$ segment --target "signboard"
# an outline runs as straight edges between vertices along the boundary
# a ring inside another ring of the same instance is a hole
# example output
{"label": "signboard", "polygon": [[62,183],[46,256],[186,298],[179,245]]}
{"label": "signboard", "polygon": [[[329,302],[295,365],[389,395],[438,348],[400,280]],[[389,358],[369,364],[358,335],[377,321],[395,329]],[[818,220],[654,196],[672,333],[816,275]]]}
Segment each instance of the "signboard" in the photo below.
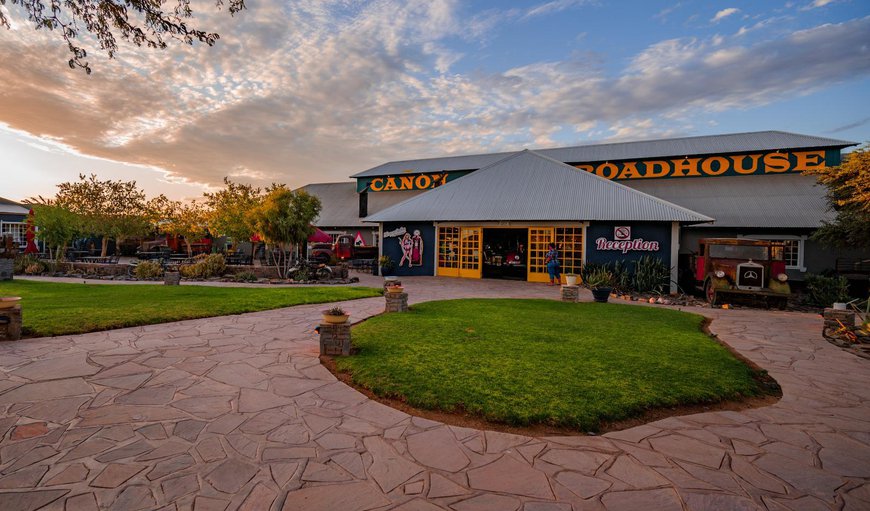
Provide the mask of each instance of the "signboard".
{"label": "signboard", "polygon": [[625,241],[631,239],[631,226],[615,226],[614,229],[614,240],[619,241]]}
{"label": "signboard", "polygon": [[657,159],[617,162],[607,162],[595,164],[576,164],[576,168],[590,172],[609,180],[620,180],[697,177],[736,175],[775,174],[821,169],[827,166],[840,165],[839,151],[813,150],[815,151],[789,151],[738,155],[691,157],[671,159]]}
{"label": "signboard", "polygon": [[625,254],[631,251],[658,252],[661,244],[657,241],[646,241],[642,238],[631,240],[631,226],[614,226],[613,231],[613,242],[602,236],[596,239],[596,250],[601,251],[620,251]]}
{"label": "signboard", "polygon": [[361,193],[366,191],[379,192],[391,191],[424,190],[435,188],[469,173],[470,171],[430,172],[428,173],[412,173],[409,169],[408,174],[403,175],[381,176],[370,178],[361,178],[357,180],[357,192]]}

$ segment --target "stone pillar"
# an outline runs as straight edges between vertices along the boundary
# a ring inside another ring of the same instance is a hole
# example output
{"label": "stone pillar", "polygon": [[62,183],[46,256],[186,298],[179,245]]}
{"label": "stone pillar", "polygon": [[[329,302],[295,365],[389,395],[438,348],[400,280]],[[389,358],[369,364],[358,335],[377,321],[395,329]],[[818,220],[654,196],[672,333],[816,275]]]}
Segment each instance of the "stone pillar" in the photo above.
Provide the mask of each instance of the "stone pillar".
{"label": "stone pillar", "polygon": [[0,281],[8,280],[12,280],[14,272],[14,259],[10,258],[0,258]]}
{"label": "stone pillar", "polygon": [[14,341],[21,339],[22,327],[22,312],[21,305],[15,305],[14,307],[0,310],[0,341]]}
{"label": "stone pillar", "polygon": [[846,309],[840,309],[826,308],[823,313],[825,330],[831,329],[838,330],[843,327],[838,323],[840,322],[847,327],[854,327],[856,315],[853,311]]}
{"label": "stone pillar", "polygon": [[561,300],[565,302],[578,302],[580,293],[579,292],[580,287],[576,285],[571,286],[567,285],[563,285],[561,288]]}
{"label": "stone pillar", "polygon": [[180,272],[165,272],[164,277],[164,285],[180,285],[180,276],[181,278]]}
{"label": "stone pillar", "polygon": [[333,324],[321,323],[319,327],[320,335],[320,355],[342,355],[346,356],[350,355],[351,337],[351,326],[350,322],[339,324]]}
{"label": "stone pillar", "polygon": [[385,298],[386,304],[385,312],[389,313],[398,312],[408,312],[408,293],[403,292],[397,293],[388,292],[384,294]]}

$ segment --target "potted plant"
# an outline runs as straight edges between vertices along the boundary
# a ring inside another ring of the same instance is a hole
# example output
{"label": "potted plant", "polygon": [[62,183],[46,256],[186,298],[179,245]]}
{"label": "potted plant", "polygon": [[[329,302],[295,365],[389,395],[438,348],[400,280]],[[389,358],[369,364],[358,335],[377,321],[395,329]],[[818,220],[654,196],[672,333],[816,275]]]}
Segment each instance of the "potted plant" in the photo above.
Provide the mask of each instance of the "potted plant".
{"label": "potted plant", "polygon": [[402,293],[404,289],[405,288],[401,285],[397,284],[387,284],[386,289],[387,293]]}
{"label": "potted plant", "polygon": [[568,286],[576,286],[578,281],[578,275],[573,273],[567,273],[565,274],[566,284]]}
{"label": "potted plant", "polygon": [[10,309],[14,307],[20,303],[21,297],[0,297],[0,309]]}
{"label": "potted plant", "polygon": [[385,276],[388,275],[392,275],[395,266],[393,261],[388,255],[383,255],[379,258],[378,262],[381,270],[381,274]]}
{"label": "potted plant", "polygon": [[603,268],[599,268],[588,275],[586,279],[586,284],[591,290],[595,301],[604,303],[608,301],[612,288],[612,284],[613,276],[610,272]]}
{"label": "potted plant", "polygon": [[322,312],[323,318],[324,323],[331,324],[341,324],[346,323],[349,319],[349,314],[340,307],[336,306]]}

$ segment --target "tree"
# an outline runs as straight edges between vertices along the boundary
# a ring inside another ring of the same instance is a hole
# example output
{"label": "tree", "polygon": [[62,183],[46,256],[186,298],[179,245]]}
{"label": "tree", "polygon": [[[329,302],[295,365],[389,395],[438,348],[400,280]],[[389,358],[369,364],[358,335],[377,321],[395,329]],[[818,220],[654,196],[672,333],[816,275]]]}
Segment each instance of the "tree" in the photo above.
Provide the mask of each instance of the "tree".
{"label": "tree", "polygon": [[847,155],[843,163],[835,167],[828,167],[806,172],[816,175],[819,182],[827,187],[827,197],[830,207],[837,215],[833,222],[826,222],[813,235],[813,239],[830,246],[842,248],[855,248],[870,247],[870,143]]}
{"label": "tree", "polygon": [[319,214],[321,209],[321,202],[317,197],[309,194],[303,190],[292,191],[283,186],[272,186],[261,204],[253,210],[251,219],[257,231],[273,249],[273,259],[280,276],[286,279],[292,262],[289,252],[293,246],[298,246],[305,242],[314,231],[312,224]]}
{"label": "tree", "polygon": [[55,257],[58,261],[62,259],[68,245],[82,234],[82,220],[80,216],[61,206],[53,205],[50,201],[40,198],[40,203],[31,205],[34,212],[34,224],[37,228],[36,233],[37,238],[43,241],[50,250],[55,249]]}
{"label": "tree", "polygon": [[65,182],[58,185],[59,190],[54,200],[55,204],[77,214],[82,218],[84,234],[102,237],[101,257],[106,257],[109,239],[114,239],[119,242],[127,238],[146,234],[149,229],[144,191],[139,188],[135,181],[98,180],[95,174],[88,176],[80,174],[78,182]]}
{"label": "tree", "polygon": [[248,241],[256,232],[250,214],[262,202],[263,194],[262,189],[247,185],[233,182],[225,176],[224,180],[225,188],[213,193],[205,193],[206,204],[209,209],[208,220],[209,230],[213,236],[227,236],[236,241]]}
{"label": "tree", "polygon": [[[78,67],[90,74],[91,68],[86,60],[88,52],[78,44],[81,29],[95,38],[101,48],[112,58],[117,50],[117,37],[139,46],[164,49],[167,39],[175,39],[191,45],[196,41],[212,46],[219,39],[219,35],[188,26],[187,21],[194,16],[189,0],[110,0],[9,0],[10,4],[19,8],[34,25],[36,29],[58,30],[73,57],[67,62],[72,69]],[[232,16],[245,8],[244,0],[227,0],[228,10]],[[0,9],[0,25],[10,28],[10,24],[4,13]],[[225,0],[216,0],[217,7],[222,8]],[[0,5],[6,5],[7,0],[0,0]]]}
{"label": "tree", "polygon": [[167,200],[165,196],[161,195],[148,203],[155,218],[159,218],[157,225],[160,231],[170,235],[183,237],[186,245],[188,256],[192,256],[192,240],[199,239],[207,233],[207,211],[202,204],[192,200],[188,202]]}

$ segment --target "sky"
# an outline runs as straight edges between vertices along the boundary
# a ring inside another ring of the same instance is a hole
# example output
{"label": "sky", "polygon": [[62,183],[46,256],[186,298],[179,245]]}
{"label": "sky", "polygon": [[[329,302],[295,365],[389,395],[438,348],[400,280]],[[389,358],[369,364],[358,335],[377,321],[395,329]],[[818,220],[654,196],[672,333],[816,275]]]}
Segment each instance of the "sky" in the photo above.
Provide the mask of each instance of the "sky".
{"label": "sky", "polygon": [[310,183],[346,181],[350,175],[392,160],[630,140],[769,130],[780,130],[866,143],[870,139],[870,4],[864,0],[727,1],[487,0],[248,0],[248,9],[232,17],[206,0],[192,2],[195,26],[221,34],[216,46],[174,44],[162,51],[122,44],[111,61],[85,38],[92,74],[68,68],[66,47],[56,32],[33,30],[15,4],[2,6],[13,27],[0,31],[0,194],[14,200],[53,195],[57,184],[93,172],[103,179],[135,180],[150,194],[189,199],[220,185],[224,177],[257,185],[285,183],[295,188]]}

